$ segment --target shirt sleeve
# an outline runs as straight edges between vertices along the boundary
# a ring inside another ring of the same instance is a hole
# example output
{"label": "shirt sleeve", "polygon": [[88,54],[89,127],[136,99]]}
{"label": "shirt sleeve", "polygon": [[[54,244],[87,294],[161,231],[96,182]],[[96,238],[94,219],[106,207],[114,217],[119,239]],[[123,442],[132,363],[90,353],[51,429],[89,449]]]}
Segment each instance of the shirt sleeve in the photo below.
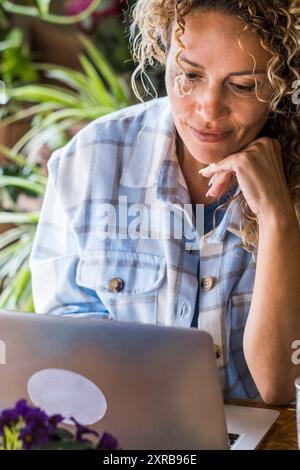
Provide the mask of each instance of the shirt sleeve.
{"label": "shirt sleeve", "polygon": [[79,253],[75,233],[69,222],[68,216],[62,206],[59,195],[55,187],[56,171],[59,160],[59,150],[52,155],[48,165],[49,175],[46,190],[30,258],[30,266],[32,281],[32,289],[35,312],[43,314],[94,317],[109,317],[108,312],[94,290],[79,286],[76,282],[76,271],[79,259]]}

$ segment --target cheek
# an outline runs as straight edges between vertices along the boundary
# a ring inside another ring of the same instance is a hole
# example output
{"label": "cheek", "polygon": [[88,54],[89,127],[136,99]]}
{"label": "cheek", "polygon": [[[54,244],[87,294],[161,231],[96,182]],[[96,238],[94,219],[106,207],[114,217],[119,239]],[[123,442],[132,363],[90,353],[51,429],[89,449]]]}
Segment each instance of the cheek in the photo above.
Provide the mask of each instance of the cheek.
{"label": "cheek", "polygon": [[238,123],[240,127],[251,129],[259,129],[264,125],[268,118],[268,105],[262,104],[261,102],[256,105],[248,106],[239,106],[238,111],[236,111],[234,120]]}

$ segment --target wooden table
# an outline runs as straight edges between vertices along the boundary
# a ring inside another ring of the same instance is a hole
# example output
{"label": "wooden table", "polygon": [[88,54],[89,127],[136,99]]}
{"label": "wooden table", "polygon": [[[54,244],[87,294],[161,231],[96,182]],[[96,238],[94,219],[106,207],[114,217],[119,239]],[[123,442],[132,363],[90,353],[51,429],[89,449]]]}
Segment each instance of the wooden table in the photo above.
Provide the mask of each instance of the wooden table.
{"label": "wooden table", "polygon": [[253,407],[260,408],[267,408],[279,410],[280,415],[259,446],[257,450],[297,450],[297,441],[296,418],[296,409],[294,403],[287,406],[282,406],[278,407],[274,406],[269,406],[260,402],[249,400],[230,399],[232,400],[226,400],[227,404]]}

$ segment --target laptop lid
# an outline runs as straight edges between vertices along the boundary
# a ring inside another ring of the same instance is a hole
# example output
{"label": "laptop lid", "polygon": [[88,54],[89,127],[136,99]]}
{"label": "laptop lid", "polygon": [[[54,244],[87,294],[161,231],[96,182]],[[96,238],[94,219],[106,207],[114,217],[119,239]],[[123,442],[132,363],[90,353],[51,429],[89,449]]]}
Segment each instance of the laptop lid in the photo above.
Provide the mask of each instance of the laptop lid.
{"label": "laptop lid", "polygon": [[60,413],[67,417],[75,417],[78,421],[95,429],[101,434],[105,431],[117,438],[122,449],[228,449],[228,444],[224,410],[212,339],[208,333],[198,330],[95,319],[59,317],[3,311],[0,314],[0,339],[5,348],[5,364],[0,365],[0,409],[13,406],[18,399],[25,398],[51,414]]}

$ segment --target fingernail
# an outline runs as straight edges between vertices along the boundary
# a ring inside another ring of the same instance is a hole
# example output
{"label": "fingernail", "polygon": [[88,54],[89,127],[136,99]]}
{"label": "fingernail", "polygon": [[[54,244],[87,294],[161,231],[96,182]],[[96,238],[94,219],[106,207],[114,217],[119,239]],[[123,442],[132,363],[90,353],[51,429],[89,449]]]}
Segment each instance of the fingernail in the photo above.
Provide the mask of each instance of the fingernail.
{"label": "fingernail", "polygon": [[211,196],[210,191],[210,189],[206,194],[206,198]]}
{"label": "fingernail", "polygon": [[210,168],[209,167],[208,165],[207,167],[200,169],[198,173],[202,175],[205,175],[205,173],[207,170],[208,172]]}
{"label": "fingernail", "polygon": [[213,183],[215,178],[215,176],[214,174],[210,180],[209,180],[208,184],[209,188]]}

